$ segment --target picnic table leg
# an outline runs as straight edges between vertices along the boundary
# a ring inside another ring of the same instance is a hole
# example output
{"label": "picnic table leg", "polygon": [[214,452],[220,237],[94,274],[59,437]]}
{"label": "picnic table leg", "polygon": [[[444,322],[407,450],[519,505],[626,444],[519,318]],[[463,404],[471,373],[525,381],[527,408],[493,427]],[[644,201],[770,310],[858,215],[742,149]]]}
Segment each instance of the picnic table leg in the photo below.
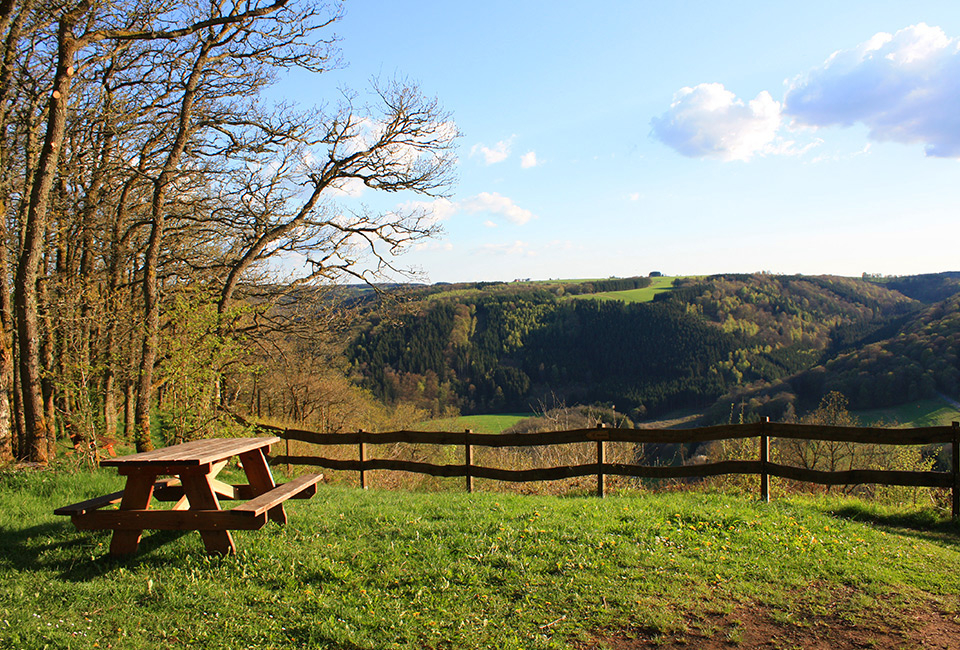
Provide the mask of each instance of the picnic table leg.
{"label": "picnic table leg", "polygon": [[[258,496],[271,490],[276,486],[262,449],[257,449],[244,453],[239,456],[254,496]],[[287,524],[287,517],[282,503],[268,511],[268,518],[280,524]]]}
{"label": "picnic table leg", "polygon": [[[140,510],[147,509],[153,494],[156,474],[128,474],[119,510]],[[136,552],[143,531],[142,530],[115,530],[111,539],[110,554],[115,556],[132,554]]]}
{"label": "picnic table leg", "polygon": [[[184,472],[180,477],[185,491],[185,495],[189,501],[191,510],[220,510],[220,506],[212,486],[210,475],[198,472]],[[208,553],[225,555],[236,553],[236,548],[229,530],[199,530]]]}

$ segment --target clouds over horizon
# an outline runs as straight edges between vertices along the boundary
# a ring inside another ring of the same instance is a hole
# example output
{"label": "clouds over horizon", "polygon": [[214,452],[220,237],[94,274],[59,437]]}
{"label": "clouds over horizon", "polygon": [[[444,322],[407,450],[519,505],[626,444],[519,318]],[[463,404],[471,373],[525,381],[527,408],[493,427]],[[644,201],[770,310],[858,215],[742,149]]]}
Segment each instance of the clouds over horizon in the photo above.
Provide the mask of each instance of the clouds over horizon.
{"label": "clouds over horizon", "polygon": [[509,139],[499,141],[493,148],[488,147],[482,143],[477,143],[471,148],[470,155],[471,157],[478,154],[482,156],[486,165],[491,165],[502,162],[508,158],[512,149],[512,143],[515,136],[511,136]]}
{"label": "clouds over horizon", "polygon": [[818,144],[799,145],[781,135],[784,130],[865,124],[872,140],[910,144],[923,142],[926,156],[960,158],[960,114],[955,108],[960,98],[960,40],[947,37],[941,29],[920,23],[891,34],[881,32],[852,49],[835,51],[822,65],[792,79],[781,104],[765,90],[746,103],[719,83],[705,83],[679,90],[667,112],[651,121],[652,135],[684,156],[746,161],[755,155],[797,155]]}
{"label": "clouds over horizon", "polygon": [[859,122],[869,127],[869,138],[878,141],[891,141],[906,144],[923,143],[926,156],[960,158],[960,113],[956,110],[960,95],[960,40],[948,38],[941,28],[920,23],[891,34],[879,33],[854,49],[836,52],[820,67],[795,80],[786,93],[784,113],[800,125],[819,127],[828,126],[849,126]]}
{"label": "clouds over horizon", "polygon": [[746,104],[719,83],[704,83],[693,87],[684,87],[675,94],[670,109],[659,118],[654,118],[651,122],[653,133],[660,141],[686,156],[716,158],[723,160],[748,160],[769,145],[774,139],[780,126],[780,105],[764,90]]}
{"label": "clouds over horizon", "polygon": [[498,214],[504,216],[510,221],[518,225],[523,225],[536,217],[532,211],[517,206],[510,198],[503,196],[496,192],[482,192],[477,195],[459,203],[460,208],[466,212],[477,213]]}
{"label": "clouds over horizon", "polygon": [[[418,211],[431,221],[436,222],[448,219],[460,212],[475,214],[498,215],[505,217],[508,221],[521,226],[538,217],[533,212],[517,205],[509,197],[503,196],[496,192],[482,192],[474,196],[457,202],[442,198],[430,202],[416,201],[404,203],[399,207],[407,211]],[[488,219],[483,223],[488,227],[496,227],[496,223]]]}

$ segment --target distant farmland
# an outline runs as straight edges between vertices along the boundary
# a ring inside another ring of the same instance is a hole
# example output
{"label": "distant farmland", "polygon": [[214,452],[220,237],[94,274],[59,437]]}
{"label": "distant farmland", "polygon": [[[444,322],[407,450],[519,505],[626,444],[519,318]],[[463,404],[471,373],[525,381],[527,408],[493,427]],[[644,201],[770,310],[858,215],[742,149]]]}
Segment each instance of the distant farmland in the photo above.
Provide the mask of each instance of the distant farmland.
{"label": "distant farmland", "polygon": [[672,290],[675,277],[652,277],[650,286],[643,288],[630,290],[577,295],[575,298],[582,299],[615,300],[627,303],[642,303],[652,301],[657,294],[667,292]]}

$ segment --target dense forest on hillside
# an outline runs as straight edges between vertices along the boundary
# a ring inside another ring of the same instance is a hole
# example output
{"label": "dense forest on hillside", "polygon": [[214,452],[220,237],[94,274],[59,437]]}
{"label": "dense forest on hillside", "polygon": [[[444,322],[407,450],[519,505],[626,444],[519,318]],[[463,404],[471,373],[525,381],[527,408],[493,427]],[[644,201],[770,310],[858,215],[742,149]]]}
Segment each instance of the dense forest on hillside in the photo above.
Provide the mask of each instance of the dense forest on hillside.
{"label": "dense forest on hillside", "polygon": [[747,414],[759,414],[779,418],[785,413],[808,408],[829,392],[836,391],[846,396],[854,409],[878,408],[933,397],[939,392],[956,398],[960,391],[960,294],[926,307],[910,319],[895,319],[882,329],[883,339],[868,334],[859,345],[850,345],[852,350],[830,358],[823,363],[775,383],[733,393],[717,404],[714,413],[720,415],[733,404],[743,404]]}
{"label": "dense forest on hillside", "polygon": [[[553,402],[613,404],[636,419],[677,408],[706,408],[712,404],[717,418],[735,402],[743,402],[747,414],[785,415],[807,405],[815,405],[827,390],[840,390],[855,408],[896,403],[937,391],[957,392],[956,346],[958,331],[956,298],[931,306],[891,288],[908,285],[915,296],[928,297],[950,292],[951,277],[932,276],[876,282],[865,279],[757,274],[678,279],[673,290],[643,304],[566,299],[570,287],[545,283],[430,288],[416,296],[403,317],[370,323],[348,349],[349,359],[369,389],[386,401],[414,403],[435,413],[456,408],[465,413],[525,410]],[[615,291],[594,280],[593,291]]]}

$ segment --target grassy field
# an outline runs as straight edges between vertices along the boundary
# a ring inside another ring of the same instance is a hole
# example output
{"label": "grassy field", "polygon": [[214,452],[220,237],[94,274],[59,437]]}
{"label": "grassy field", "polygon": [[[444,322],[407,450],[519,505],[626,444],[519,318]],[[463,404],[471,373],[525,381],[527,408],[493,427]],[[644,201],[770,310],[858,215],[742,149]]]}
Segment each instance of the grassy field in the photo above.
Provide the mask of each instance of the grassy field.
{"label": "grassy field", "polygon": [[674,277],[654,277],[650,286],[643,288],[624,291],[608,292],[578,295],[574,298],[581,299],[617,300],[629,303],[639,303],[652,301],[657,294],[671,291]]}
{"label": "grassy field", "polygon": [[858,411],[851,413],[857,417],[862,425],[868,426],[878,422],[895,423],[902,427],[916,427],[949,425],[954,421],[960,421],[960,412],[942,400],[934,398],[911,403],[894,407],[864,411]]}
{"label": "grassy field", "polygon": [[514,413],[510,414],[495,414],[473,415],[426,421],[419,425],[424,431],[462,431],[469,429],[475,433],[496,434],[514,425],[522,419],[536,416],[532,413]]}
{"label": "grassy field", "polygon": [[841,500],[781,499],[767,505],[748,498],[705,492],[640,493],[606,498],[521,496],[498,493],[407,493],[323,486],[312,500],[288,502],[289,525],[235,533],[239,554],[219,559],[205,556],[198,533],[147,532],[138,555],[120,561],[107,556],[108,534],[76,531],[67,518],[52,516],[53,508],[121,487],[113,472],[56,472],[48,470],[0,473],[0,648],[57,648],[602,648],[633,639],[631,647],[733,647],[748,643],[758,624],[782,647],[805,647],[811,637],[841,647],[845,629],[869,647],[919,647],[918,636],[960,633],[960,528],[930,511],[902,512]]}

